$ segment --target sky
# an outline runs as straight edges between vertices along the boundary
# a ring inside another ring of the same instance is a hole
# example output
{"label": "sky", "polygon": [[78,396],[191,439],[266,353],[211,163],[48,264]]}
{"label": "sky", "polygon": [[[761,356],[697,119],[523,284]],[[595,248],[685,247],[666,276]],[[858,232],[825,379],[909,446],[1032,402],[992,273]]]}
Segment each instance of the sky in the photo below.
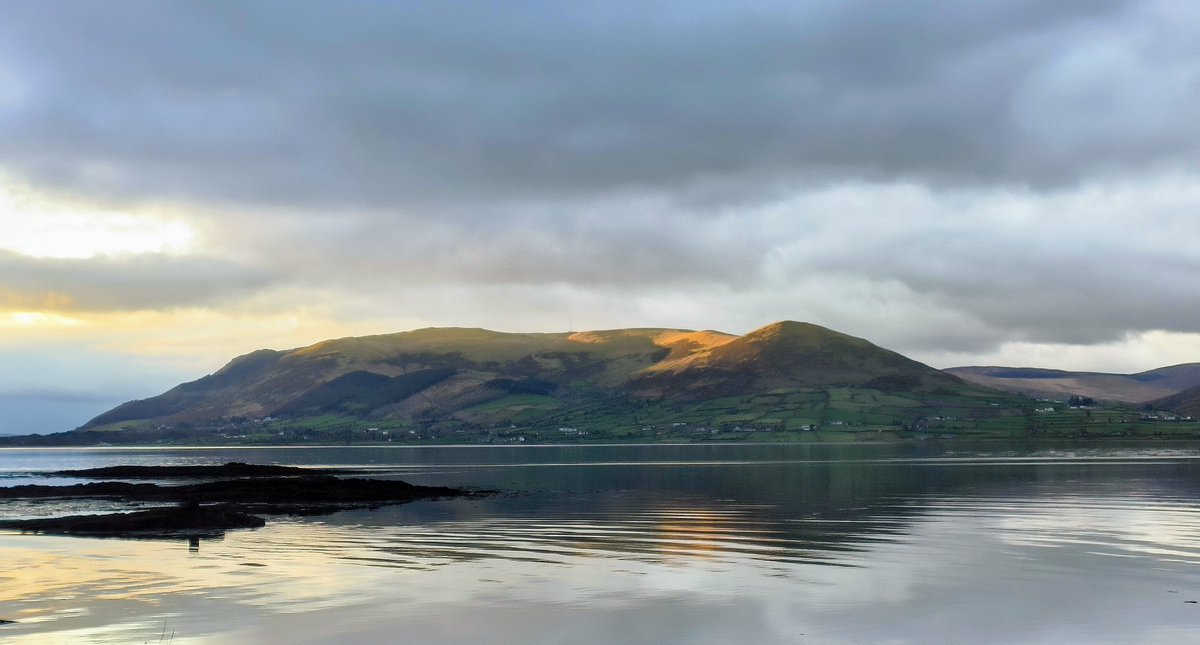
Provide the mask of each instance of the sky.
{"label": "sky", "polygon": [[937,367],[990,364],[1127,372],[1200,360],[1200,4],[1174,1],[1042,0],[859,2],[392,2],[303,0],[240,2],[13,0],[0,21],[0,433],[68,430],[120,401],[151,396],[257,348],[296,348],[328,338],[451,325],[525,332],[656,326],[743,332],[783,319],[809,321],[862,337]]}

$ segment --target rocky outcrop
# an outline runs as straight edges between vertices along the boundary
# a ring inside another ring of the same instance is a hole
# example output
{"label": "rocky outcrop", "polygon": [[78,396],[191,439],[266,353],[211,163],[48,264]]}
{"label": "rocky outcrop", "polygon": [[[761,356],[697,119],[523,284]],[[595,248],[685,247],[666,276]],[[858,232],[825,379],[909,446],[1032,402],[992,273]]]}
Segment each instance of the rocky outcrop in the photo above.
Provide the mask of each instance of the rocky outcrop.
{"label": "rocky outcrop", "polygon": [[[181,476],[196,477],[197,473],[234,472],[245,475],[241,478],[177,485],[108,481],[60,486],[30,485],[0,488],[0,499],[101,499],[140,503],[174,503],[171,507],[134,512],[38,519],[0,521],[0,528],[59,534],[136,537],[174,537],[182,535],[217,534],[229,529],[262,527],[266,522],[259,515],[320,515],[347,509],[375,507],[432,498],[455,497],[482,493],[455,488],[419,486],[396,480],[333,477],[328,475],[282,476],[270,476],[265,473],[304,471],[286,467],[228,464],[215,467],[142,467],[122,466],[97,470],[133,478],[129,473],[158,477]],[[218,469],[200,471],[196,468]]]}

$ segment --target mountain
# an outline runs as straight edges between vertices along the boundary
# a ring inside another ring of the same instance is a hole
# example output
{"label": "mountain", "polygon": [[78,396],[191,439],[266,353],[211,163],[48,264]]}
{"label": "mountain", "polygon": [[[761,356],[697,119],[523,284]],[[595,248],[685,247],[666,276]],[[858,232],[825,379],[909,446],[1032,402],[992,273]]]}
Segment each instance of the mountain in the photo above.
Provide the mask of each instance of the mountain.
{"label": "mountain", "polygon": [[94,418],[80,430],[228,428],[253,424],[299,432],[364,420],[374,430],[387,427],[438,434],[484,428],[583,426],[617,432],[635,426],[658,423],[758,424],[778,429],[813,427],[840,414],[839,423],[914,423],[928,403],[920,397],[987,396],[956,378],[861,339],[811,324],[787,321],[769,325],[740,337],[720,332],[649,328],[560,333],[505,333],[481,329],[431,328],[386,335],[336,339],[289,351],[259,350],[234,359],[220,370],[151,398],[128,402]]}
{"label": "mountain", "polygon": [[1169,396],[1190,388],[1200,386],[1200,363],[1188,363],[1132,374],[1080,372],[1033,368],[989,367],[963,367],[951,368],[944,371],[972,383],[985,387],[1036,398],[1062,399],[1072,395],[1090,397],[1097,400],[1124,403],[1143,403]]}

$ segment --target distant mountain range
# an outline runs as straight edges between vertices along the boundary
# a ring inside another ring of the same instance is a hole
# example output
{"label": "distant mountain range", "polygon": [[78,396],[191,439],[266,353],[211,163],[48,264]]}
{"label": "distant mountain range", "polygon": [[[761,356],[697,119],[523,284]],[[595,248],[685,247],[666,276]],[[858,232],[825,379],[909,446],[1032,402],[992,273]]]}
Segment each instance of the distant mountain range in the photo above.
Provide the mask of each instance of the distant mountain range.
{"label": "distant mountain range", "polygon": [[131,401],[101,414],[77,430],[96,438],[116,430],[142,441],[192,440],[199,435],[249,441],[318,441],[340,431],[348,441],[379,439],[401,433],[406,440],[517,440],[588,435],[619,438],[690,438],[724,432],[966,432],[986,436],[1028,436],[1038,432],[1138,434],[1127,412],[1050,417],[1045,406],[1028,397],[1064,399],[1073,394],[1110,402],[1137,403],[1162,399],[1185,410],[1200,399],[1200,393],[1180,394],[1200,384],[1200,364],[1183,365],[1130,375],[1085,373],[1020,368],[969,367],[940,371],[861,339],[808,323],[784,321],[738,336],[712,331],[648,328],[558,333],[508,333],[468,328],[432,328],[385,335],[337,339],[287,351],[261,350],[238,357],[212,374],[146,399]]}
{"label": "distant mountain range", "polygon": [[[1135,404],[1144,404],[1171,397],[1191,388],[1200,387],[1200,363],[1188,363],[1131,374],[1080,372],[1033,368],[991,367],[956,367],[944,371],[965,380],[985,387],[1036,398],[1064,399],[1072,395],[1091,397],[1099,401]],[[1169,405],[1163,403],[1159,407],[1174,409]]]}

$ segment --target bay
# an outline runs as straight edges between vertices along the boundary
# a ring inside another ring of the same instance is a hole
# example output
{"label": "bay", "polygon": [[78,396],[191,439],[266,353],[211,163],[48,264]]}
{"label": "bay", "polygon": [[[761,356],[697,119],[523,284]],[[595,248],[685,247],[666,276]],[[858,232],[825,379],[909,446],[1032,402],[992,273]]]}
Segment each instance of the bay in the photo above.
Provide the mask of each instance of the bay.
{"label": "bay", "polygon": [[[198,542],[95,539],[0,533],[0,618],[18,622],[0,628],[4,642],[191,643],[965,643],[1190,643],[1200,631],[1200,468],[1200,448],[1189,444],[931,444],[689,445],[0,450],[0,485],[50,482],[44,471],[120,464],[263,463],[367,469],[372,476],[401,478],[419,484],[481,487],[501,492],[484,498],[432,501],[310,518],[272,519],[265,528]],[[0,503],[4,518],[115,510],[119,503]]]}

